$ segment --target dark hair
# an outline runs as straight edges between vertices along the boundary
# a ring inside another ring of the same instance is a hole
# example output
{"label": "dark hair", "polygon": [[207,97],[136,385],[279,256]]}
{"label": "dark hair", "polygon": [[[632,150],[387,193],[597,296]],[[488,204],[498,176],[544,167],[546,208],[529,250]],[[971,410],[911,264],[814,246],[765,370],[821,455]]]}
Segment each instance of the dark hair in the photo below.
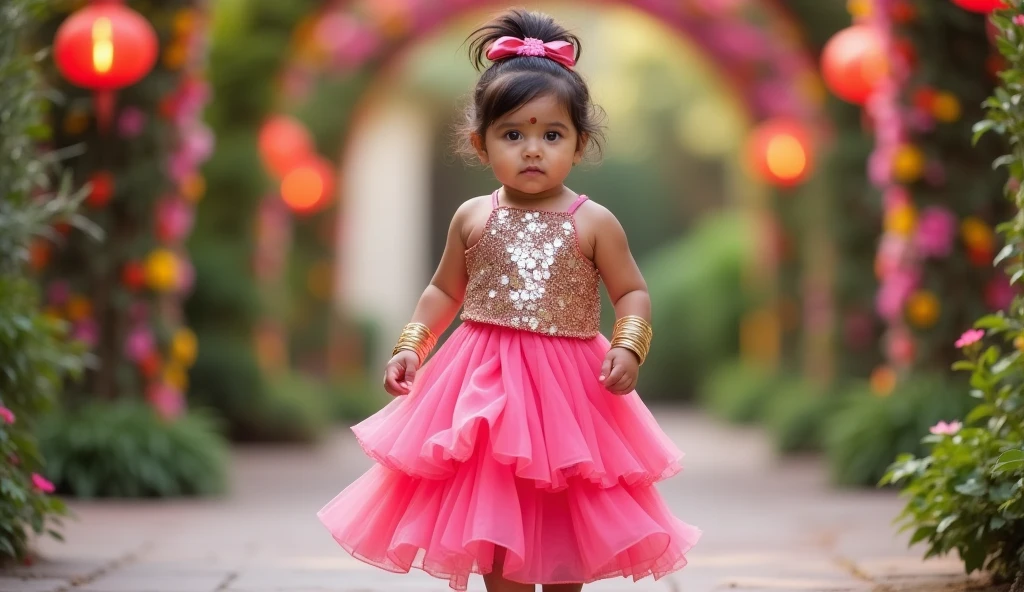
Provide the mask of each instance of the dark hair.
{"label": "dark hair", "polygon": [[588,146],[600,152],[601,128],[599,121],[602,111],[592,103],[587,84],[578,73],[548,58],[533,56],[516,56],[500,59],[484,69],[487,50],[494,41],[503,36],[539,39],[544,42],[563,41],[573,44],[577,61],[581,52],[580,39],[545,14],[512,8],[470,34],[469,56],[477,71],[483,70],[465,110],[465,120],[459,131],[461,152],[471,156],[475,155],[469,140],[471,133],[477,133],[483,138],[487,129],[495,120],[540,96],[552,95],[564,105],[578,134],[589,138]]}

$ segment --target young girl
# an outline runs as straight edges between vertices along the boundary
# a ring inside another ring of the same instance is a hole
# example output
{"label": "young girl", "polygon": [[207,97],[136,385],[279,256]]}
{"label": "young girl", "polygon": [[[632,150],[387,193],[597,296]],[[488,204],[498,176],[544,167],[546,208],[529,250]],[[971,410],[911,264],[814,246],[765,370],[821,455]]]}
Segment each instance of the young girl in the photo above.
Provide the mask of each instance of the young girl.
{"label": "young girl", "polygon": [[[584,583],[613,576],[658,578],[683,567],[700,531],[672,516],[653,484],[680,471],[680,454],[633,390],[652,337],[649,296],[620,224],[608,210],[562,185],[598,132],[587,86],[574,69],[580,41],[544,14],[511,11],[476,31],[469,50],[479,70],[485,57],[493,63],[481,75],[468,110],[468,139],[480,161],[491,168],[502,186],[491,194],[468,200],[454,214],[441,263],[398,341],[385,372],[384,389],[399,398],[352,429],[364,451],[378,463],[317,514],[339,544],[356,558],[390,571],[407,573],[412,566],[448,580],[454,590],[466,590],[470,572],[481,573],[489,592],[525,591],[541,583],[545,591],[579,591]],[[610,343],[599,333],[599,281],[603,280],[618,317]],[[424,367],[420,367],[461,306],[463,323]]]}

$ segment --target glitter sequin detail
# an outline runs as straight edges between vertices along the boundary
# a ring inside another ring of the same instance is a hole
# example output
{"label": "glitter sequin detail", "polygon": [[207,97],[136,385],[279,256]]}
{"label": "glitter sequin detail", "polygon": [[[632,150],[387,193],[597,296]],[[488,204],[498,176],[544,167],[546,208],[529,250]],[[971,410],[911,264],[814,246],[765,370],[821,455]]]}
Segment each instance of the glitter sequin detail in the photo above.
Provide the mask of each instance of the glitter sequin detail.
{"label": "glitter sequin detail", "polygon": [[527,330],[552,336],[588,338],[598,335],[600,328],[600,310],[599,275],[593,264],[580,253],[576,244],[575,229],[570,212],[531,211],[503,206],[493,209],[480,239],[466,254],[468,278],[462,319]]}

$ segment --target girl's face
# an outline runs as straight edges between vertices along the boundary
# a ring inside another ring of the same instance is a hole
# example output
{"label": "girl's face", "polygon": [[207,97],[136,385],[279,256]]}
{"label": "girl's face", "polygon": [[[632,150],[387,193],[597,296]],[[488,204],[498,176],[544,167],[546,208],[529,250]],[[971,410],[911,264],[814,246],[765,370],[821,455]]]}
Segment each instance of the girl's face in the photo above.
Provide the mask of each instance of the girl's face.
{"label": "girl's face", "polygon": [[474,135],[472,141],[482,163],[491,165],[497,180],[506,187],[527,195],[543,194],[556,188],[560,190],[573,165],[581,161],[585,142],[580,140],[567,111],[554,96],[547,95],[535,98],[516,110],[502,116],[487,128],[485,138]]}

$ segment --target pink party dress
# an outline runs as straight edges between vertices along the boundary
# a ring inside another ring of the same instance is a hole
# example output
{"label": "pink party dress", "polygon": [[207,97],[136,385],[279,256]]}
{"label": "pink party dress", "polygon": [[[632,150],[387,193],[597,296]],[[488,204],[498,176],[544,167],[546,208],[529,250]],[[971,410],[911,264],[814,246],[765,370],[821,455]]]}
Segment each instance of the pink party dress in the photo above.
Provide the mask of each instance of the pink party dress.
{"label": "pink party dress", "polygon": [[377,463],[320,510],[318,516],[338,543],[354,557],[389,571],[407,573],[413,566],[448,581],[453,590],[466,590],[470,573],[489,573],[494,567],[495,546],[508,549],[501,573],[508,580],[533,584],[584,583],[611,577],[661,577],[686,565],[685,555],[700,537],[700,530],[673,517],[653,483],[679,473],[682,454],[665,434],[635,392],[622,396],[609,393],[597,378],[610,343],[599,333],[600,303],[598,271],[579,250],[573,216],[584,195],[566,212],[535,211],[498,205],[495,191],[492,211],[480,240],[466,252],[468,279],[461,324],[420,370],[409,395],[397,398],[352,429],[360,445]]}

